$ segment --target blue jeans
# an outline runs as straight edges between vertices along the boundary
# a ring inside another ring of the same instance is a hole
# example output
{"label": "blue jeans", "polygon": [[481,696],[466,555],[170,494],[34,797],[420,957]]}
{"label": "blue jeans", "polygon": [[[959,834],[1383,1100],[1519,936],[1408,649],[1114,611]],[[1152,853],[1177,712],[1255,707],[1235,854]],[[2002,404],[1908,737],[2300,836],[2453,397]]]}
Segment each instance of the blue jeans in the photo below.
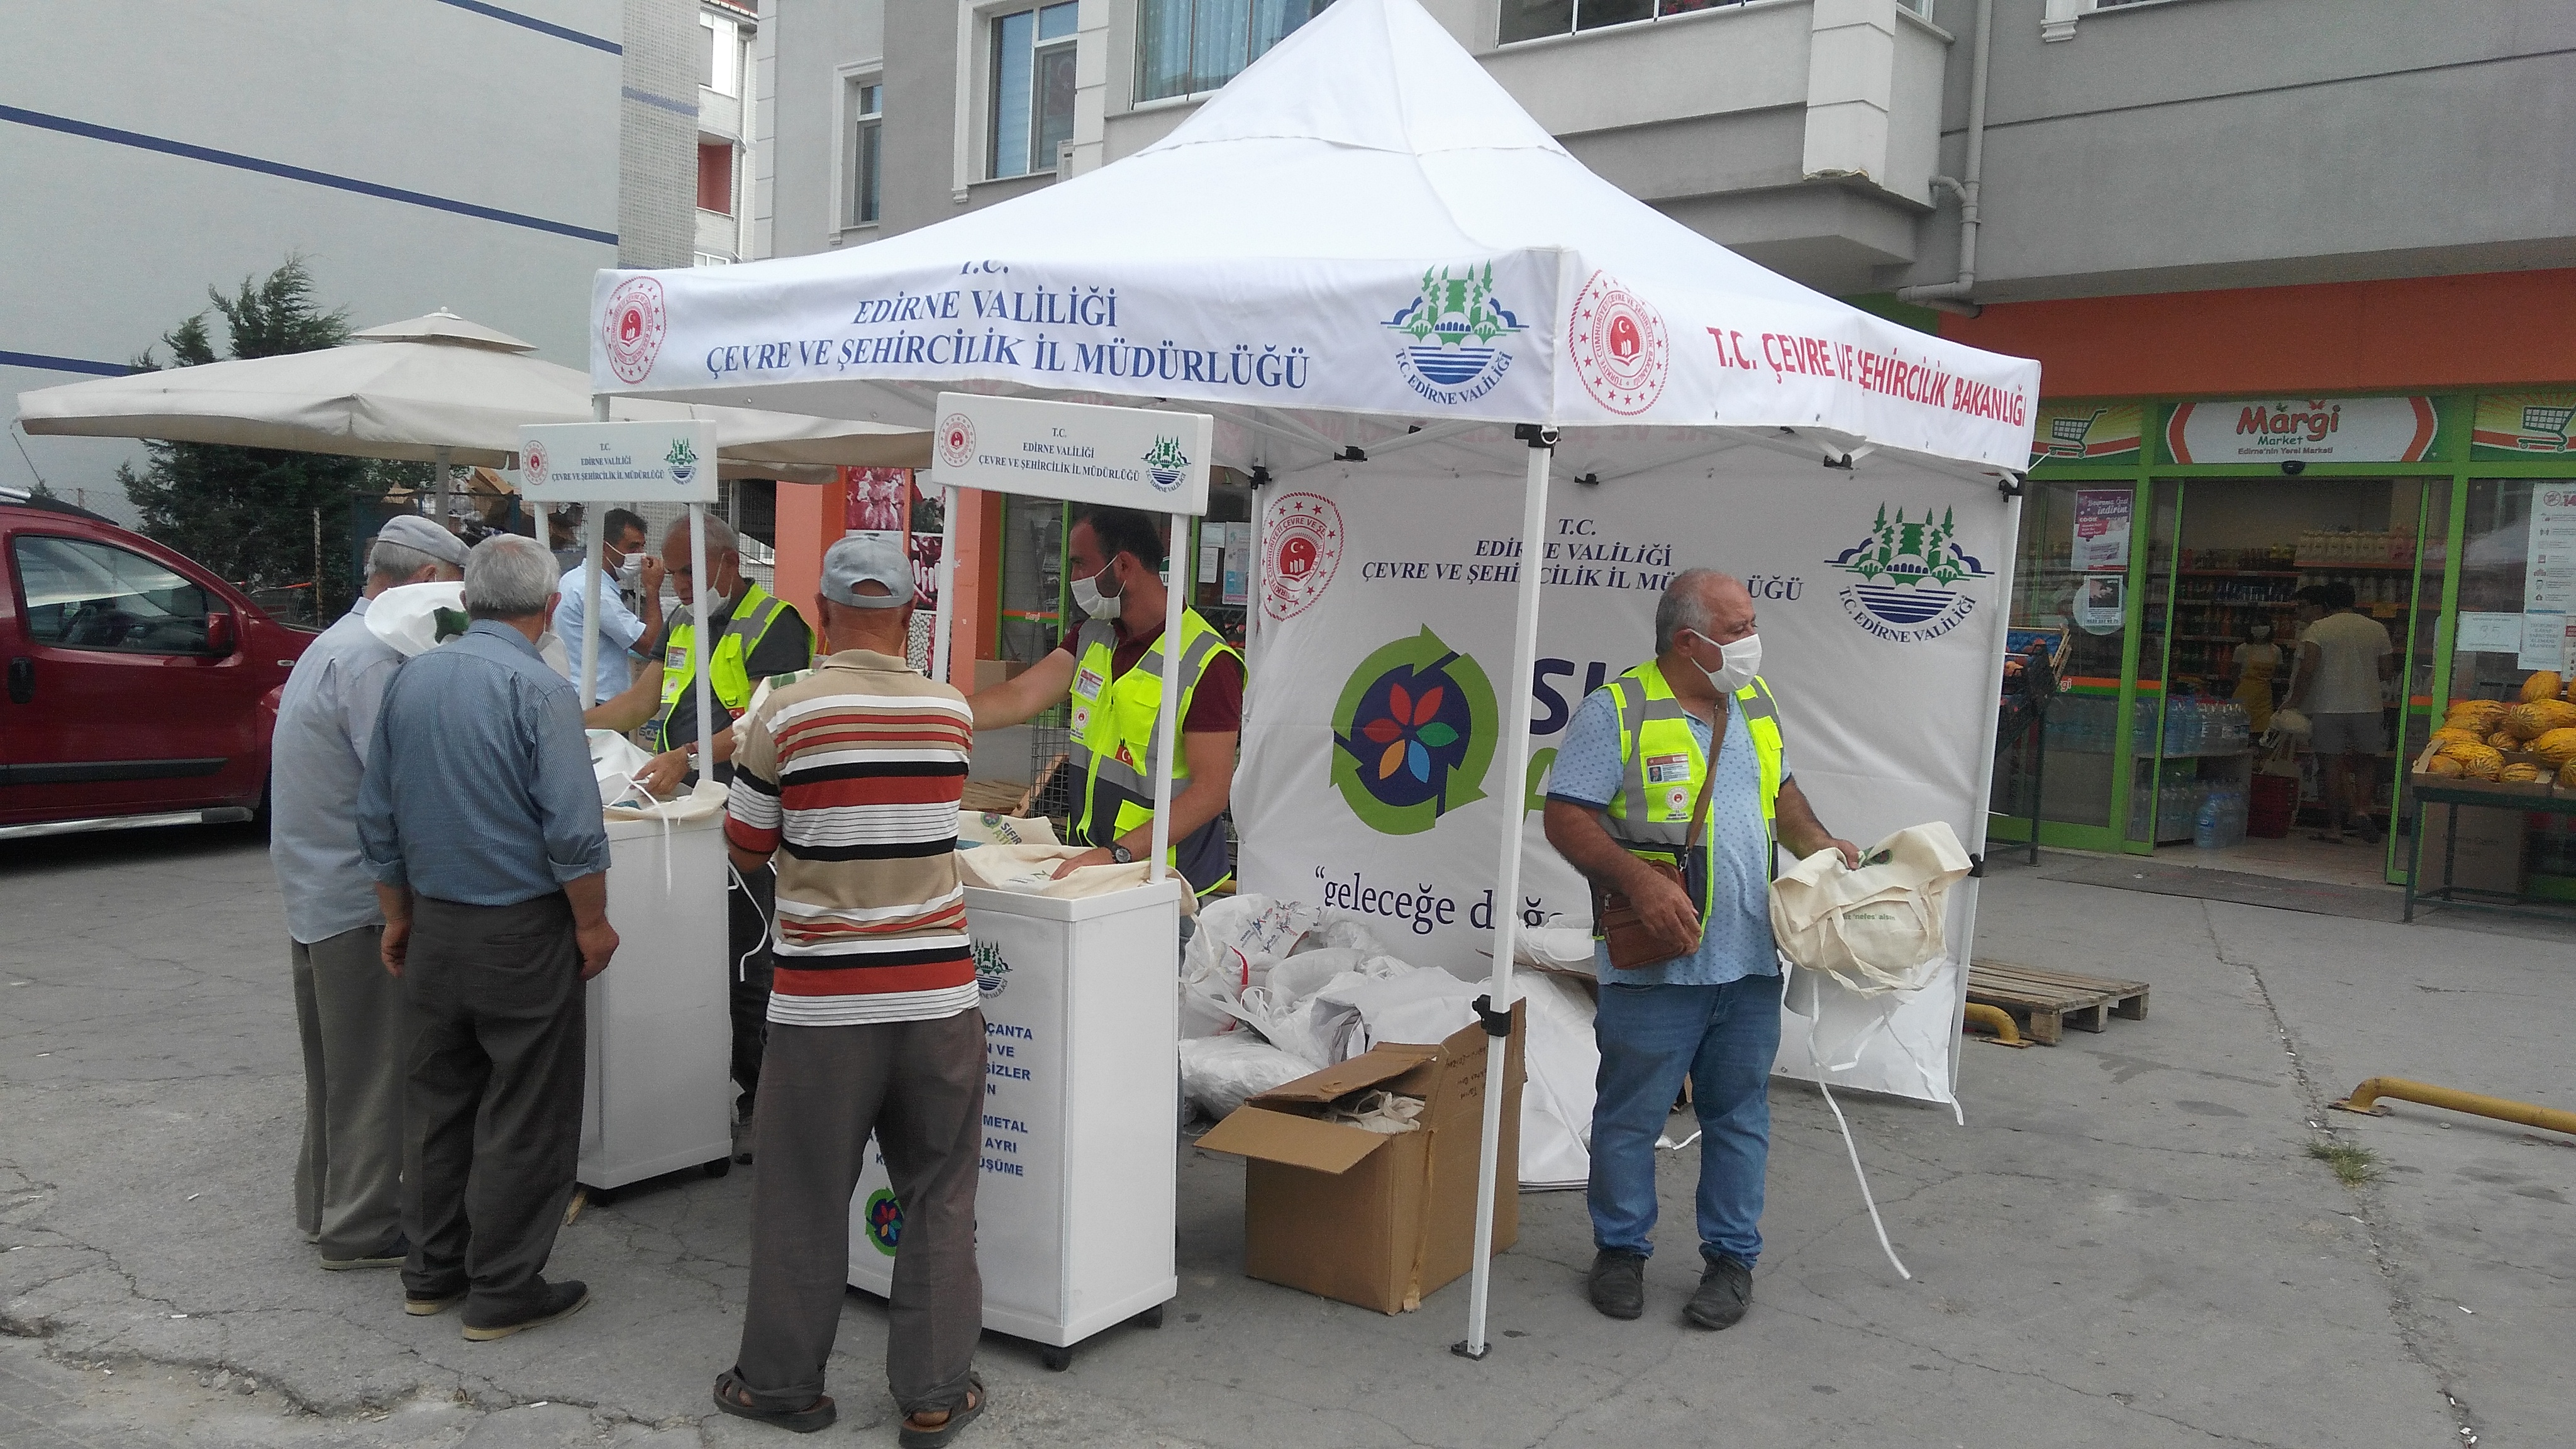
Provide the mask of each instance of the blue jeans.
{"label": "blue jeans", "polygon": [[1587,1197],[1597,1248],[1648,1256],[1658,1212],[1655,1147],[1687,1073],[1701,1130],[1697,1217],[1702,1256],[1726,1255],[1750,1266],[1758,1257],[1769,1122],[1767,1083],[1780,1038],[1780,977],[1766,974],[1719,985],[1603,985],[1596,1017],[1596,1040],[1600,1051]]}

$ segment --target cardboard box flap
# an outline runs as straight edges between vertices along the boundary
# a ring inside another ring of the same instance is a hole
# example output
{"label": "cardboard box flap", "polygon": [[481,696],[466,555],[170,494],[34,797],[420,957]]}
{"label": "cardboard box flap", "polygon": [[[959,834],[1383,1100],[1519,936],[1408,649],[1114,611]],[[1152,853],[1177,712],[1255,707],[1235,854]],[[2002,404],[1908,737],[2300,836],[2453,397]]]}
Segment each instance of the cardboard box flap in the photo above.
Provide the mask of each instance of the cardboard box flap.
{"label": "cardboard box flap", "polygon": [[1248,1099],[1249,1105],[1324,1105],[1356,1092],[1382,1085],[1441,1055],[1439,1045],[1379,1045],[1368,1052]]}
{"label": "cardboard box flap", "polygon": [[1247,1105],[1231,1114],[1197,1140],[1197,1147],[1337,1175],[1344,1173],[1393,1139],[1361,1128]]}

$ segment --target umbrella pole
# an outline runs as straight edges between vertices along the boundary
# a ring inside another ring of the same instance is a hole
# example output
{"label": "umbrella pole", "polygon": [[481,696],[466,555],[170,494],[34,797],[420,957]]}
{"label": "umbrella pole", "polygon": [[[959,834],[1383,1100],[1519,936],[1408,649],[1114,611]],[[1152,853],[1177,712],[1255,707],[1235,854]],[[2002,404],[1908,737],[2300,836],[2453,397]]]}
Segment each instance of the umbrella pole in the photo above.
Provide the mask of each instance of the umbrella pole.
{"label": "umbrella pole", "polygon": [[433,518],[441,528],[450,528],[448,504],[452,452],[449,447],[441,446],[435,448],[432,485]]}
{"label": "umbrella pole", "polygon": [[[1488,1032],[1467,1338],[1452,1347],[1462,1357],[1481,1359],[1490,1351],[1486,1335],[1491,1269],[1491,1244],[1499,1190],[1501,1117],[1506,1087],[1514,953],[1519,928],[1521,855],[1526,822],[1532,700],[1549,481],[1554,431],[1531,428],[1523,432],[1529,447],[1516,591],[1516,622],[1511,671],[1505,680],[1503,794],[1505,807],[1493,918],[1495,936],[1488,998],[1478,1006]],[[1510,1166],[1517,1186],[1517,1163]]]}

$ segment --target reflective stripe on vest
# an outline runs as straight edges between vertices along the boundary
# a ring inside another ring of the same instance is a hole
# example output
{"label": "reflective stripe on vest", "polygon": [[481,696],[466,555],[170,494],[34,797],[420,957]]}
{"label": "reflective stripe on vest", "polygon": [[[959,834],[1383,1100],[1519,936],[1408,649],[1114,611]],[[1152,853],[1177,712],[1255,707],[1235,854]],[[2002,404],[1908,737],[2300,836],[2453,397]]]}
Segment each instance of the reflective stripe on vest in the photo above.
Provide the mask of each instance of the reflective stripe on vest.
{"label": "reflective stripe on vest", "polygon": [[[709,686],[715,702],[734,715],[747,707],[756,683],[748,673],[748,659],[787,606],[754,583],[734,608],[710,652]],[[677,746],[668,736],[676,702],[693,688],[695,629],[690,610],[684,608],[675,613],[666,641],[660,714],[654,723],[658,747],[666,751]]]}
{"label": "reflective stripe on vest", "polygon": [[[1622,785],[1605,810],[1607,830],[1614,840],[1640,858],[1675,864],[1687,844],[1691,814],[1708,765],[1685,710],[1673,694],[1657,663],[1649,660],[1609,682],[1620,728],[1623,770]],[[1756,752],[1762,813],[1767,833],[1775,843],[1777,799],[1783,778],[1783,746],[1776,705],[1764,681],[1757,677],[1732,697]],[[1715,890],[1713,870],[1706,889]]]}
{"label": "reflective stripe on vest", "polygon": [[[1133,667],[1113,677],[1116,636],[1111,623],[1086,622],[1075,639],[1076,673],[1069,693],[1070,721],[1069,763],[1083,775],[1084,789],[1075,804],[1074,830],[1079,838],[1095,841],[1114,839],[1151,822],[1152,779],[1158,755],[1157,724],[1161,702],[1165,639],[1160,636]],[[1208,663],[1220,654],[1236,654],[1194,609],[1183,609],[1177,720],[1185,720]],[[1173,789],[1176,797],[1189,778],[1185,754],[1173,761]],[[1104,785],[1117,803],[1112,819],[1096,820]],[[1173,839],[1166,861],[1178,868],[1181,839]]]}

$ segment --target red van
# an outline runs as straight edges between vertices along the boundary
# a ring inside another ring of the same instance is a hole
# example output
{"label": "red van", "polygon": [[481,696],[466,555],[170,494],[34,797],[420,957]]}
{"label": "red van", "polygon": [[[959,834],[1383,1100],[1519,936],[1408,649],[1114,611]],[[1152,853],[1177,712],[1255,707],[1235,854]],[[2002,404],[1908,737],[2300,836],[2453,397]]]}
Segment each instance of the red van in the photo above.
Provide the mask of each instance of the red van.
{"label": "red van", "polygon": [[314,633],[277,623],[231,586],[191,560],[82,508],[0,488],[0,661],[5,661],[5,697],[0,699],[0,839],[133,826],[248,820],[264,802],[272,730],[282,685]]}

